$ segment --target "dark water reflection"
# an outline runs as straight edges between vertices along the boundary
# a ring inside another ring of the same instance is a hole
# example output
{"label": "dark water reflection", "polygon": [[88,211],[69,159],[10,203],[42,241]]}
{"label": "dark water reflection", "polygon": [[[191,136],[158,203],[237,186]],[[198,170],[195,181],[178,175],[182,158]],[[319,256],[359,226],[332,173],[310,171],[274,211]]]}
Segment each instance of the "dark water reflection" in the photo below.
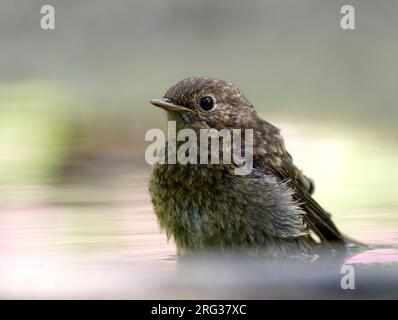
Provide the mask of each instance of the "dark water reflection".
{"label": "dark water reflection", "polygon": [[[146,167],[101,183],[76,183],[53,185],[4,185],[0,187],[0,297],[47,298],[218,298],[355,297],[353,293],[342,293],[340,287],[340,264],[332,263],[314,266],[275,264],[265,260],[249,260],[238,258],[220,258],[177,260],[173,241],[168,241],[157,225],[146,186],[150,168]],[[329,129],[320,128],[316,136],[309,133],[314,128],[278,123],[284,130],[288,147],[300,167],[305,168],[306,174],[315,178],[317,185],[316,198],[334,214],[335,220],[344,233],[363,242],[374,244],[375,248],[349,258],[346,262],[355,265],[357,269],[358,297],[397,297],[398,233],[398,171],[395,165],[398,159],[398,149],[393,143],[382,145],[372,142],[372,136],[366,137],[368,143],[362,144],[364,138],[345,132],[330,134]]]}

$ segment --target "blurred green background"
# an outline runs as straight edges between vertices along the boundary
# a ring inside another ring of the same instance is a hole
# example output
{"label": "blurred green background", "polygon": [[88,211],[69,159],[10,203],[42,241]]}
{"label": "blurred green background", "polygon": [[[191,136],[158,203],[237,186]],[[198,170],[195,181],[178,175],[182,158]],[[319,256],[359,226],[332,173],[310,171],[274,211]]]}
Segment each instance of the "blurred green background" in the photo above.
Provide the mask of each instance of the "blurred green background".
{"label": "blurred green background", "polygon": [[142,165],[143,135],[146,129],[164,125],[164,116],[147,103],[151,97],[162,95],[167,88],[182,78],[194,75],[203,75],[231,80],[241,87],[264,117],[317,124],[327,122],[343,134],[345,130],[361,132],[371,135],[379,143],[396,141],[397,99],[397,64],[398,48],[396,37],[398,4],[394,1],[356,1],[356,31],[342,31],[339,26],[341,1],[247,1],[244,5],[238,0],[220,1],[201,0],[195,1],[172,0],[126,1],[84,1],[74,4],[63,1],[51,1],[56,13],[56,30],[44,31],[39,28],[41,1],[3,1],[0,5],[0,89],[1,121],[0,178],[3,183],[46,181],[71,176],[70,169],[86,171],[85,160],[90,160],[90,168],[96,165],[95,160],[105,157]]}
{"label": "blurred green background", "polygon": [[147,256],[149,252],[162,257],[174,253],[174,247],[159,233],[145,185],[151,168],[144,161],[145,142],[144,135],[149,128],[166,128],[165,115],[148,103],[150,98],[162,95],[166,89],[184,77],[202,75],[229,80],[239,85],[262,116],[281,128],[288,147],[299,167],[316,181],[316,199],[332,213],[343,231],[361,240],[378,243],[398,243],[398,129],[398,72],[397,57],[398,1],[351,1],[356,10],[356,30],[346,31],[340,29],[340,9],[347,1],[309,1],[167,0],[129,1],[125,0],[46,1],[55,7],[55,30],[40,30],[40,7],[45,3],[36,0],[0,1],[0,198],[1,216],[0,229],[8,240],[0,248],[5,254],[26,247],[30,250],[88,252],[103,256],[108,252]]}

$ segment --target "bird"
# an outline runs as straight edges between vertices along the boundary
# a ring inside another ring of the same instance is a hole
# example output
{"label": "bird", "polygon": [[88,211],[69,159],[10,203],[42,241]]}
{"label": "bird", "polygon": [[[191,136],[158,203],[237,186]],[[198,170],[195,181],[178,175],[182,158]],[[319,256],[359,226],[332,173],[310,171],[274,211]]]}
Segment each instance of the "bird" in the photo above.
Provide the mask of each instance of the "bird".
{"label": "bird", "polygon": [[234,174],[235,163],[170,163],[166,162],[154,164],[149,182],[149,190],[154,210],[161,228],[165,230],[168,237],[174,239],[178,253],[197,252],[222,252],[245,253],[275,257],[314,257],[323,252],[333,255],[346,245],[347,240],[335,225],[330,214],[313,198],[314,181],[296,167],[291,156],[285,147],[284,140],[279,129],[259,116],[254,107],[237,85],[227,81],[204,77],[191,77],[182,80],[167,90],[163,97],[150,100],[151,104],[167,111],[168,121],[175,121],[177,130],[190,129],[199,134],[201,129],[232,130],[253,129],[253,167],[250,173],[245,175]]}

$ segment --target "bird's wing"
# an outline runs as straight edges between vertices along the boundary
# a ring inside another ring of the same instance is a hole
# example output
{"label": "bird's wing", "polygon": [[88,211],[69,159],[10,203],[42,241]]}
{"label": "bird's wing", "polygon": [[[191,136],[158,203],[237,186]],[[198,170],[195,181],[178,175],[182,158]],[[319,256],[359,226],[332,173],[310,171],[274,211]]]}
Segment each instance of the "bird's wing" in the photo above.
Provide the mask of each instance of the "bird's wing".
{"label": "bird's wing", "polygon": [[288,182],[294,192],[294,199],[305,213],[304,218],[310,230],[319,237],[320,240],[323,244],[334,243],[344,244],[344,238],[331,219],[331,215],[327,212],[312,198],[313,184],[309,178],[305,177],[303,173],[294,165],[293,160],[289,153],[286,151],[283,139],[278,128],[263,120],[257,119],[262,124],[257,126],[257,130],[254,141],[254,166],[267,172],[274,175],[281,181]]}
{"label": "bird's wing", "polygon": [[339,231],[331,219],[331,215],[327,212],[312,198],[311,193],[313,188],[313,184],[303,179],[307,179],[297,167],[293,163],[290,155],[286,152],[284,155],[268,154],[268,156],[259,161],[264,167],[282,181],[288,181],[288,182],[294,191],[294,200],[298,203],[305,213],[304,218],[310,229],[319,237],[322,242],[344,242],[344,238]]}
{"label": "bird's wing", "polygon": [[305,213],[304,217],[309,229],[315,233],[323,243],[344,243],[344,238],[339,231],[331,219],[331,215],[327,212],[311,197],[314,187],[312,180],[306,177],[294,164],[292,158],[285,148],[283,140],[278,129],[271,124],[263,120],[259,129],[261,134],[259,139],[255,140],[254,149],[254,166],[262,169],[276,176],[279,180],[288,182],[294,191],[294,199],[300,206]]}

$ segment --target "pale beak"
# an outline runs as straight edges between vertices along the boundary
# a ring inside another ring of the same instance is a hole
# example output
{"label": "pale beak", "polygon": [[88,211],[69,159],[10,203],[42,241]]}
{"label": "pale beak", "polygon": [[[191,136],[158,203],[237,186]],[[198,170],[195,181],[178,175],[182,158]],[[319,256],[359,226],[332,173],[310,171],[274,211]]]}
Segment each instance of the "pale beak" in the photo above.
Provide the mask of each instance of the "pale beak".
{"label": "pale beak", "polygon": [[183,106],[176,105],[172,103],[167,99],[166,98],[162,98],[160,99],[154,99],[150,100],[150,103],[167,111],[178,112],[186,111],[190,112],[194,112],[193,110]]}

